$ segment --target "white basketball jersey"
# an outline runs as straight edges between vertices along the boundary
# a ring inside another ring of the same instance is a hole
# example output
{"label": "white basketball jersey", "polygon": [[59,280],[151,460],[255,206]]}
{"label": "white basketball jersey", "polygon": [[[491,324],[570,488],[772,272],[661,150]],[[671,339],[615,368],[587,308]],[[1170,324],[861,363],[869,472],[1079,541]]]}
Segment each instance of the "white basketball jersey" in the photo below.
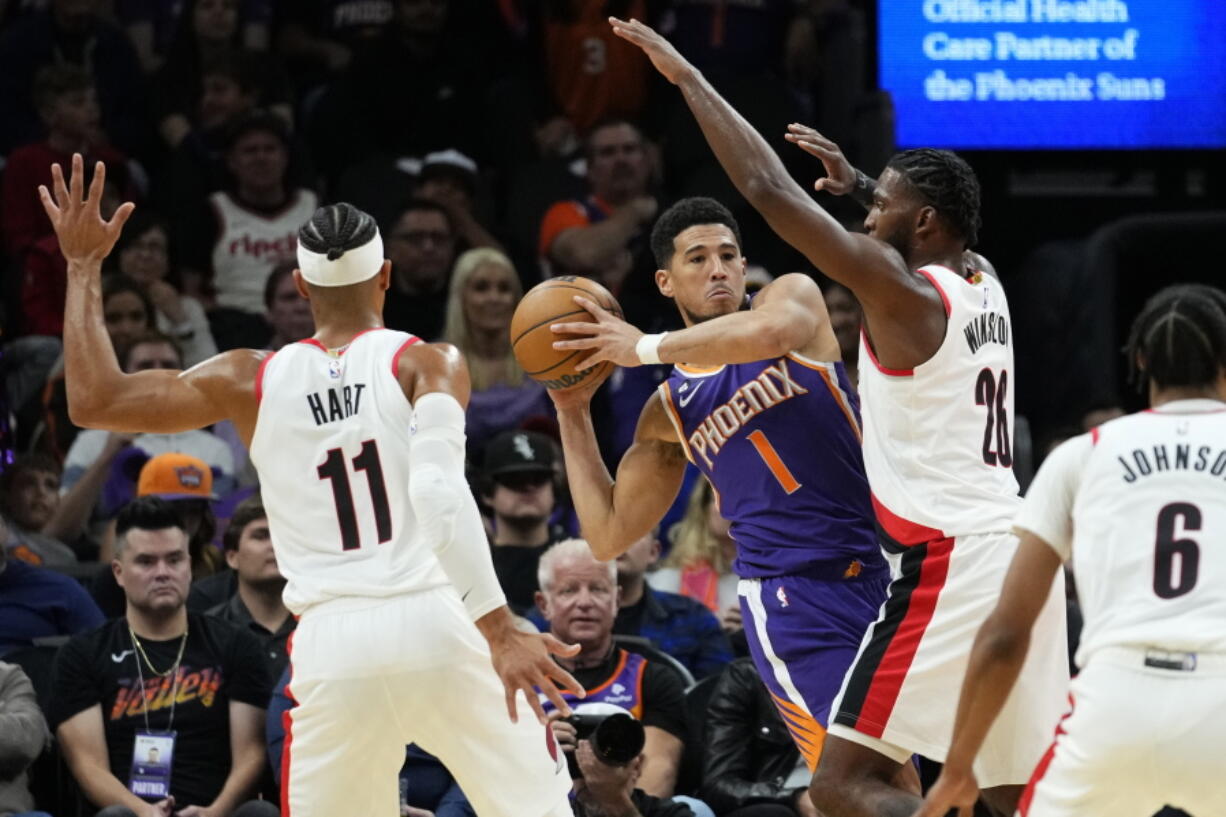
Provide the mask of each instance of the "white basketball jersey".
{"label": "white basketball jersey", "polygon": [[317,196],[310,190],[298,189],[285,207],[275,213],[264,213],[248,209],[223,190],[208,197],[218,220],[219,229],[212,255],[213,279],[218,305],[257,314],[265,312],[264,289],[268,277],[278,263],[295,258],[298,231],[312,216],[318,204]]}
{"label": "white basketball jersey", "polygon": [[1182,400],[1113,421],[1061,445],[1045,461],[1027,495],[1015,524],[1040,536],[1066,560],[1071,559],[1085,621],[1078,658],[1082,667],[1097,649],[1115,646],[1140,646],[1182,651],[1226,652],[1226,504],[1226,403],[1212,400]]}
{"label": "white basketball jersey", "polygon": [[296,614],[321,601],[346,596],[384,597],[446,584],[448,580],[429,543],[415,537],[415,519],[409,500],[410,464],[408,452],[414,413],[397,380],[396,367],[401,351],[418,339],[406,333],[382,329],[361,333],[337,356],[313,340],[287,345],[265,361],[257,381],[258,417],[250,452],[258,471],[273,544],[281,572],[289,580],[283,596],[286,606]]}
{"label": "white basketball jersey", "polygon": [[932,357],[912,370],[890,370],[879,365],[866,337],[862,333],[859,388],[861,396],[865,467],[881,529],[898,538],[898,531],[912,531],[904,545],[929,539],[1008,531],[1019,503],[1018,486],[1012,470],[1014,399],[1012,332],[1006,298],[999,281],[978,273],[970,282],[946,267],[930,266],[919,269],[940,292],[947,313],[946,337]]}

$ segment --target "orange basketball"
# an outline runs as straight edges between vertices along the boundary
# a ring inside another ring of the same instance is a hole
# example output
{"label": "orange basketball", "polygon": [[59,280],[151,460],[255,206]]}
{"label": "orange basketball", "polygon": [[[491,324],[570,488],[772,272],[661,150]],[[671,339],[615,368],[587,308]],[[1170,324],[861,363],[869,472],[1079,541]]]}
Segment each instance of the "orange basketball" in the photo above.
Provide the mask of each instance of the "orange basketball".
{"label": "orange basketball", "polygon": [[514,355],[526,374],[552,390],[564,391],[592,381],[601,382],[611,374],[614,366],[608,360],[582,371],[574,371],[575,363],[590,354],[590,350],[554,350],[553,341],[570,339],[579,336],[554,334],[550,328],[551,324],[562,322],[589,322],[594,320],[590,313],[574,302],[573,298],[578,295],[584,296],[621,318],[622,310],[606,287],[590,279],[576,276],[560,276],[540,283],[527,292],[519,303],[511,321],[510,336]]}

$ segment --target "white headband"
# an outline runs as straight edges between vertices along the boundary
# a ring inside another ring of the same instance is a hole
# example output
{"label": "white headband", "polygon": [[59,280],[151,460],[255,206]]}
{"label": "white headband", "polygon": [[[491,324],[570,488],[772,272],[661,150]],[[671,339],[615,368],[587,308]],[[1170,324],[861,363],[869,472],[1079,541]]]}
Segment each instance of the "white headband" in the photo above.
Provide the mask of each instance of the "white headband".
{"label": "white headband", "polygon": [[317,253],[305,248],[299,243],[297,249],[298,265],[304,279],[314,285],[326,287],[340,287],[367,281],[380,271],[384,262],[384,249],[381,237],[376,229],[374,236],[362,246],[346,250],[338,259],[329,260],[326,254]]}

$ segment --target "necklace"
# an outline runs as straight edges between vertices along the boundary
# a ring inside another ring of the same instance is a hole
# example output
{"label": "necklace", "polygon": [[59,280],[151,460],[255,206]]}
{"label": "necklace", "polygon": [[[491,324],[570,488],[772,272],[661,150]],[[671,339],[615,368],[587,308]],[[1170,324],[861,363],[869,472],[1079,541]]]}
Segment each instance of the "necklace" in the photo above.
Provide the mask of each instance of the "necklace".
{"label": "necklace", "polygon": [[181,638],[177,655],[171,666],[166,671],[160,671],[155,668],[144,649],[142,644],[129,623],[128,627],[130,636],[134,645],[140,656],[153,674],[163,678],[169,677],[179,667],[184,654],[188,632],[186,623],[185,630]]}

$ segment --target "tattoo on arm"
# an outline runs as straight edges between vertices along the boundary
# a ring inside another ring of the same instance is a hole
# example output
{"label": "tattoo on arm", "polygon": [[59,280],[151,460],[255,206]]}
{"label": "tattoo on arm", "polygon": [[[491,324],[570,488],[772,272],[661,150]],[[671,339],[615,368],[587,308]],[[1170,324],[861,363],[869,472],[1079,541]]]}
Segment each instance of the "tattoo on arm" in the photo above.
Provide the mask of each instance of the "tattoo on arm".
{"label": "tattoo on arm", "polygon": [[853,199],[859,203],[866,209],[871,209],[873,202],[873,196],[876,186],[876,181],[857,168],[855,174],[856,178],[855,183],[850,195]]}

